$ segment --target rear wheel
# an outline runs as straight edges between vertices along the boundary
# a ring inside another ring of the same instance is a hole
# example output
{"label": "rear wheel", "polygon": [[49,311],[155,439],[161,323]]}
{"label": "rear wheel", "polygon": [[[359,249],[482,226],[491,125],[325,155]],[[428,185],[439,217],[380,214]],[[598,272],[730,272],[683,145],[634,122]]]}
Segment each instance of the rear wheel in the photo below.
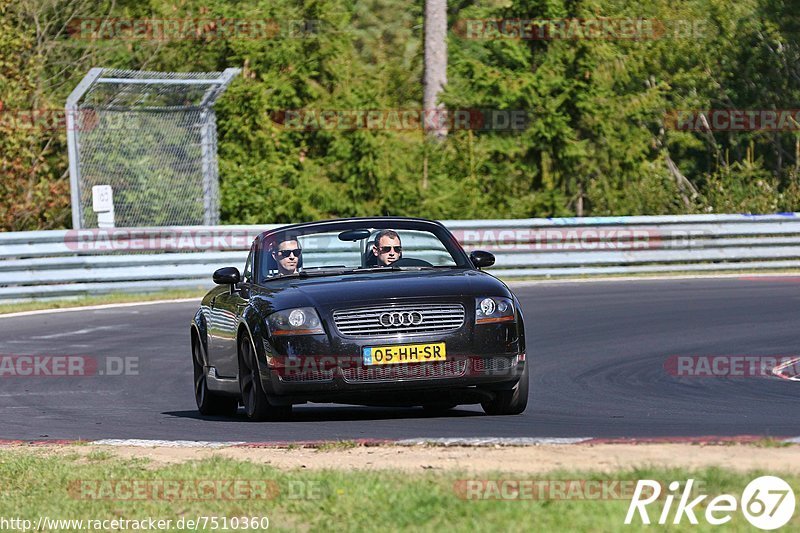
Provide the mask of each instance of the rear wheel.
{"label": "rear wheel", "polygon": [[529,387],[529,380],[528,363],[526,363],[522,374],[518,383],[511,390],[495,391],[493,399],[481,403],[484,412],[489,415],[512,415],[521,414],[527,407]]}
{"label": "rear wheel", "polygon": [[241,338],[239,345],[239,385],[245,412],[248,418],[255,421],[274,420],[281,420],[289,418],[292,410],[292,406],[278,406],[270,404],[262,386],[255,352],[248,334],[244,333]]}
{"label": "rear wheel", "polygon": [[232,416],[236,414],[238,407],[238,400],[233,397],[223,396],[213,392],[208,389],[207,377],[205,373],[204,362],[202,354],[202,349],[196,335],[193,335],[192,343],[194,379],[194,389],[196,402],[199,412],[203,415],[211,416],[215,415],[222,416]]}

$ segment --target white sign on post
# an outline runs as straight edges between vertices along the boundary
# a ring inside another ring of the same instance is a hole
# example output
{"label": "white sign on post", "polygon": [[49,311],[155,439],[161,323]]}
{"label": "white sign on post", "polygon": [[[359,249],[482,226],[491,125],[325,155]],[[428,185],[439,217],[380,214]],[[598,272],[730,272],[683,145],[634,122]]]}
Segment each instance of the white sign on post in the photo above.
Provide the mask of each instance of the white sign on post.
{"label": "white sign on post", "polygon": [[92,186],[93,211],[98,212],[102,212],[113,211],[113,192],[111,186],[107,185]]}
{"label": "white sign on post", "polygon": [[97,213],[98,219],[98,228],[111,228],[115,227],[114,214],[113,191],[111,185],[100,185],[92,187],[92,193],[93,211]]}

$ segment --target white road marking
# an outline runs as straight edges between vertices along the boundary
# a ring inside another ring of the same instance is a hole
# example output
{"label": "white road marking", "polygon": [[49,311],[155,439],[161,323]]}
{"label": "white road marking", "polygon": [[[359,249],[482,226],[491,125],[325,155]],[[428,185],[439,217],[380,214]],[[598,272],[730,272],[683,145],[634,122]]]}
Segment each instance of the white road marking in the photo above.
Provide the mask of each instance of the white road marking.
{"label": "white road marking", "polygon": [[135,439],[104,439],[91,442],[91,444],[99,445],[118,446],[143,447],[169,447],[190,448],[194,447],[205,448],[216,448],[246,444],[245,442],[196,441],[182,440],[157,440]]}
{"label": "white road marking", "polygon": [[[591,437],[575,438],[548,438],[428,438],[406,439],[386,442],[390,445],[409,446],[419,445],[462,446],[475,447],[484,446],[527,446],[550,445],[565,445],[578,444],[592,439]],[[217,448],[252,444],[259,445],[270,445],[270,442],[220,441],[157,440],[135,439],[105,439],[94,441],[90,444],[117,446],[146,447],[184,447]],[[276,446],[289,446],[290,442],[274,442]],[[308,441],[302,441],[305,445]],[[318,441],[322,443],[327,441]]]}
{"label": "white road marking", "polygon": [[68,336],[83,335],[99,331],[115,329],[118,329],[124,326],[97,326],[99,327],[87,328],[66,332],[46,335],[40,336],[35,336],[29,338],[31,339],[41,340],[54,339]]}
{"label": "white road marking", "polygon": [[[14,397],[18,398],[22,395],[26,396],[58,396],[68,394],[93,394],[91,395],[103,394],[116,395],[124,392],[119,390],[103,390],[92,389],[88,390],[72,390],[50,391],[36,392],[38,391],[26,391],[23,393],[0,393],[0,397]],[[31,406],[31,408],[37,408],[37,406]],[[126,406],[127,411],[131,409]],[[1,405],[0,408],[4,408]],[[47,379],[52,379],[48,377]]]}
{"label": "white road marking", "polygon": [[483,437],[476,437],[474,438],[428,438],[406,439],[398,440],[393,444],[404,446],[425,445],[448,446],[467,446],[471,447],[494,446],[527,446],[550,445],[565,445],[576,444],[593,439],[591,437],[571,438],[505,438]]}
{"label": "white road marking", "polygon": [[195,298],[151,301],[143,302],[135,302],[95,305],[91,306],[73,307],[57,309],[48,309],[2,314],[0,314],[0,319],[18,317],[39,315],[44,314],[74,312],[98,310],[119,308],[141,306],[180,303],[194,302],[199,304],[201,297]]}
{"label": "white road marking", "polygon": [[[555,445],[576,445],[597,439],[593,437],[573,438],[546,437],[538,438],[481,438],[426,438],[391,440],[385,442],[386,446],[398,445],[403,446],[426,445],[477,447],[486,446],[532,446]],[[158,447],[173,448],[219,448],[248,445],[261,446],[271,446],[287,448],[293,443],[288,441],[270,442],[222,441],[159,440],[141,439],[102,439],[91,441],[75,441],[83,444],[113,446],[142,447],[154,448]],[[800,444],[800,436],[783,439],[779,441],[790,444]],[[318,441],[299,441],[298,444],[323,444],[327,442],[338,442],[334,440],[320,440]],[[670,440],[669,443],[679,443],[681,440]],[[383,444],[370,444],[374,446]],[[686,442],[691,442],[687,437]]]}
{"label": "white road marking", "polygon": [[800,364],[800,357],[797,357],[785,362],[773,368],[771,373],[776,376],[780,378],[789,380],[794,381],[800,381],[800,374],[796,372],[794,375],[788,376],[782,372],[785,368],[794,367],[795,372],[798,364]]}

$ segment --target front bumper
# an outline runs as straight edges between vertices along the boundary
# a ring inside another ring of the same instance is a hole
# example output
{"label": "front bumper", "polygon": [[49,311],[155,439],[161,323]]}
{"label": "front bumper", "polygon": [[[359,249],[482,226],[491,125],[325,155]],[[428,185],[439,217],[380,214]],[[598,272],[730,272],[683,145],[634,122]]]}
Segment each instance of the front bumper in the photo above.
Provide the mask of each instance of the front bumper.
{"label": "front bumper", "polygon": [[[427,395],[458,393],[468,389],[497,390],[512,388],[519,380],[525,366],[525,343],[521,323],[511,322],[470,326],[475,318],[468,313],[464,325],[458,331],[445,334],[370,338],[343,337],[323,318],[329,334],[266,339],[258,347],[262,352],[261,378],[263,389],[272,400],[296,403],[315,401],[347,403],[349,398],[359,398],[352,403],[361,403],[381,397],[383,403],[394,398],[404,402],[407,397],[420,404]],[[364,348],[379,345],[422,344],[425,343],[446,343],[447,361],[364,366],[362,354]]]}
{"label": "front bumper", "polygon": [[419,403],[439,397],[449,398],[462,393],[468,393],[469,389],[496,390],[512,388],[519,380],[526,363],[524,352],[517,354],[504,354],[485,357],[455,357],[442,362],[397,364],[366,367],[359,362],[346,359],[306,358],[294,361],[283,361],[261,372],[263,388],[272,399],[295,403],[308,401],[341,402],[351,399],[356,403],[390,403],[393,398],[400,404]]}

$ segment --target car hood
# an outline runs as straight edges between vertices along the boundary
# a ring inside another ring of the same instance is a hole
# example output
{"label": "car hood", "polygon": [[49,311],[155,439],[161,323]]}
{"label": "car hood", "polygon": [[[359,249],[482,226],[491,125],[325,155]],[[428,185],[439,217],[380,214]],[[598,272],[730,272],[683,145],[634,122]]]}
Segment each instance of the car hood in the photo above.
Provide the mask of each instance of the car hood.
{"label": "car hood", "polygon": [[328,309],[375,303],[377,301],[428,298],[434,299],[451,298],[460,299],[471,296],[512,296],[506,286],[494,277],[479,271],[470,269],[453,269],[392,272],[374,272],[314,278],[273,281],[268,285],[267,296],[271,310],[283,309],[293,307],[313,306],[322,309]]}

